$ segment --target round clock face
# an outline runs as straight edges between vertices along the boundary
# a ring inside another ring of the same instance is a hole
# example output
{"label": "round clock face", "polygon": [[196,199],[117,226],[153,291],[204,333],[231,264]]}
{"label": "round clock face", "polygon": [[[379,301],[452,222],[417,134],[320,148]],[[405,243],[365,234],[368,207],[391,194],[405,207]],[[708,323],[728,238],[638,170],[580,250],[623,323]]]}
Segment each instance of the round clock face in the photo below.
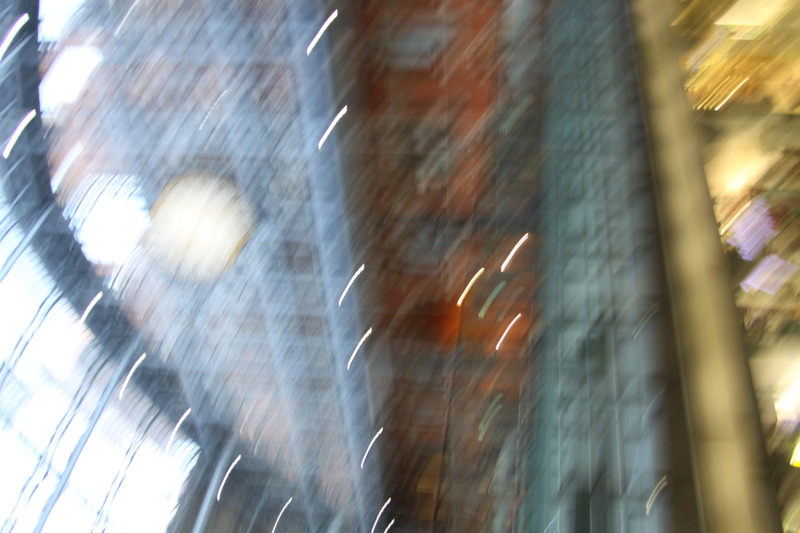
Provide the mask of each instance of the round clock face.
{"label": "round clock face", "polygon": [[167,186],[151,210],[151,225],[145,237],[144,246],[153,261],[169,274],[193,282],[204,282],[211,281],[221,276],[233,262],[246,241],[256,221],[255,212],[243,197],[234,182],[217,176],[200,174],[191,174],[178,177]]}

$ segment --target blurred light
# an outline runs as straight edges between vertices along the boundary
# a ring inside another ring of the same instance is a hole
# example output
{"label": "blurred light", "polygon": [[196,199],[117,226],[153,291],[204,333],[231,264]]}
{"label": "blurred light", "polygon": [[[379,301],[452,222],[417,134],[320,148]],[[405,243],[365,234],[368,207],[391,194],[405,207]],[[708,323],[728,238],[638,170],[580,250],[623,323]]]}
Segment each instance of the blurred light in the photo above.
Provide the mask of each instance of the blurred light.
{"label": "blurred light", "polygon": [[380,436],[383,431],[383,427],[381,427],[375,435],[369,444],[363,457],[361,463],[361,469],[363,469],[364,463],[371,448],[379,436]]}
{"label": "blurred light", "polygon": [[60,39],[67,25],[74,14],[80,9],[85,0],[40,0],[39,7],[39,40],[42,42],[54,42]]}
{"label": "blurred light", "polygon": [[326,30],[331,23],[337,18],[338,14],[338,9],[333,11],[326,21],[323,24],[307,48],[307,57],[311,52],[320,39],[322,35]]}
{"label": "blurred light", "polygon": [[341,306],[342,302],[345,297],[351,286],[354,282],[357,277],[363,272],[365,268],[365,266],[363,263],[360,268],[353,275],[345,288],[338,301],[338,305]]}
{"label": "blurred light", "polygon": [[344,115],[347,111],[347,106],[344,106],[336,116],[328,127],[320,140],[318,144],[318,149],[320,149],[332,131],[335,126],[338,122]]}
{"label": "blurred light", "polygon": [[800,414],[800,381],[795,381],[782,393],[774,405],[778,422],[790,421],[795,422]]}
{"label": "blurred light", "polygon": [[492,292],[484,305],[481,309],[478,315],[479,319],[483,319],[491,304],[507,284],[507,281],[501,281]]}
{"label": "blurred light", "polygon": [[776,255],[773,254],[760,261],[750,274],[741,282],[741,286],[745,292],[749,292],[753,290],[758,290],[774,296],[783,286],[800,268],[796,265],[782,259]]}
{"label": "blurred light", "polygon": [[730,219],[726,224],[721,227],[720,234],[724,235],[730,227],[743,212],[748,209],[751,204],[752,204],[753,200],[751,199],[742,206]]}
{"label": "blurred light", "polygon": [[114,37],[117,37],[120,31],[130,15],[133,10],[140,0],[135,0],[127,11],[125,15],[122,20],[113,33]]}
{"label": "blurred light", "polygon": [[666,487],[667,481],[667,477],[668,476],[664,475],[654,489],[651,494],[646,504],[646,514],[649,515],[651,508],[657,497],[660,493]]}
{"label": "blurred light", "polygon": [[272,533],[274,533],[281,518],[283,513],[292,501],[293,498],[289,498],[289,499],[283,507],[280,512],[272,529]]}
{"label": "blurred light", "polygon": [[654,303],[651,307],[646,315],[642,318],[637,326],[634,330],[633,335],[633,340],[636,340],[641,332],[644,328],[649,320],[655,315],[659,308],[658,303]]}
{"label": "blurred light", "polygon": [[121,388],[118,396],[120,400],[121,400],[129,382],[133,374],[138,367],[143,361],[146,357],[147,353],[143,353],[139,358],[133,365],[125,379]]}
{"label": "blurred light", "polygon": [[387,533],[389,530],[393,525],[395,523],[395,519],[392,519],[387,526],[384,531],[384,533]]}
{"label": "blurred light", "polygon": [[521,319],[522,314],[520,313],[513,319],[506,329],[498,342],[496,346],[496,350],[499,350],[502,343],[504,339],[512,327],[516,322],[520,317]]}
{"label": "blurred light", "polygon": [[774,225],[770,215],[769,206],[764,198],[756,198],[745,205],[747,206],[737,212],[734,219],[726,227],[732,229],[732,235],[727,242],[737,248],[742,258],[748,261],[753,260],[777,233],[774,229]]}
{"label": "blurred light", "polygon": [[83,324],[85,320],[94,307],[97,303],[103,296],[103,292],[101,290],[91,301],[85,310],[80,318],[80,323]]}
{"label": "blurred light", "polygon": [[493,419],[502,407],[503,406],[498,404],[502,397],[502,394],[498,394],[485,413],[479,425],[479,434],[478,441],[481,443]]}
{"label": "blurred light", "polygon": [[472,278],[462,293],[457,302],[457,306],[461,306],[464,300],[472,286],[479,277],[483,274],[485,269],[481,268]]}
{"label": "blurred light", "polygon": [[257,403],[253,403],[247,412],[240,427],[239,432],[240,436],[242,434],[245,426]]}
{"label": "blurred light", "polygon": [[790,465],[797,468],[800,468],[800,438],[798,440],[794,447],[792,455],[790,459]]}
{"label": "blurred light", "polygon": [[138,185],[136,176],[124,176],[103,174],[90,176],[82,182],[82,189],[75,192],[66,203],[64,210],[87,259],[95,264],[120,265],[126,261],[139,244],[142,237],[150,225],[150,217]]}
{"label": "blurred light", "polygon": [[165,449],[168,452],[174,439],[180,427],[187,417],[188,417],[192,410],[191,408],[188,408],[178,421],[175,427],[172,432]]}
{"label": "blurred light", "polygon": [[33,119],[36,115],[36,111],[35,109],[28,112],[18,125],[6,145],[3,152],[3,157],[7,159],[9,156],[11,151],[21,135],[25,128]]}
{"label": "blurred light", "polygon": [[21,29],[30,19],[28,13],[25,13],[19,17],[11,27],[0,45],[0,59],[2,59],[16,36]]}
{"label": "blurred light", "polygon": [[71,166],[83,151],[83,145],[79,143],[71,148],[54,173],[51,179],[51,189],[54,194],[56,194],[62,185],[64,177]]}
{"label": "blurred light", "polygon": [[517,243],[509,254],[503,263],[501,267],[501,272],[504,272],[506,268],[516,252],[523,243],[528,239],[529,235],[527,232]]}
{"label": "blurred light", "polygon": [[198,128],[198,131],[202,130],[205,124],[220,101],[229,90],[225,89],[214,102],[209,110]]}
{"label": "blurred light", "polygon": [[52,65],[48,70],[39,86],[40,100],[40,107],[45,118],[55,114],[62,105],[75,102],[79,97],[84,86],[94,70],[101,63],[103,56],[99,49],[91,46],[68,46],[56,57]]}
{"label": "blurred light", "polygon": [[236,465],[241,459],[241,455],[238,455],[236,459],[232,463],[228,469],[221,483],[217,493],[216,500],[219,501],[221,496],[222,491],[227,480],[231,472]]}
{"label": "blurred light", "polygon": [[735,87],[731,93],[713,110],[717,111],[721,109],[748,80],[749,82],[749,78],[750,77],[746,78]]}
{"label": "blurred light", "polygon": [[220,176],[197,172],[178,176],[164,189],[151,210],[152,223],[143,241],[145,253],[166,272],[193,282],[208,282],[219,278],[232,266],[251,235],[257,218],[254,208],[235,182]]}
{"label": "blurred light", "polygon": [[382,514],[385,509],[389,504],[391,502],[391,498],[389,498],[382,507],[377,515],[374,523],[371,530],[371,533],[374,533],[375,529],[380,518]]}
{"label": "blurred light", "polygon": [[348,362],[347,366],[347,370],[349,370],[353,360],[362,345],[366,339],[370,336],[372,332],[372,328],[370,328],[362,337],[352,354]]}

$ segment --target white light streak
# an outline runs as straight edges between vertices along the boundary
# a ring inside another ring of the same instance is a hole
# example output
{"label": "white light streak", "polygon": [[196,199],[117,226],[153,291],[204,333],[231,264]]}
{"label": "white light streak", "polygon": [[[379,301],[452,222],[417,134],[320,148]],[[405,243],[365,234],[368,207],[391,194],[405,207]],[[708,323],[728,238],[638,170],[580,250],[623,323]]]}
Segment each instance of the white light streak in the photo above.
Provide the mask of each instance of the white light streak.
{"label": "white light streak", "polygon": [[117,37],[120,31],[130,15],[133,10],[140,0],[135,0],[128,10],[120,23],[116,29],[113,34],[115,38],[116,37]]}
{"label": "white light streak", "polygon": [[714,110],[717,111],[721,109],[748,80],[749,82],[749,78],[750,77],[746,78],[736,86],[733,90]]}
{"label": "white light streak", "polygon": [[395,521],[395,519],[392,519],[385,529],[384,532],[385,533],[387,533],[389,530],[393,525]]}
{"label": "white light streak", "polygon": [[30,19],[28,13],[25,13],[17,19],[8,32],[0,45],[0,59],[2,59],[16,36],[21,29]]}
{"label": "white light streak", "polygon": [[527,232],[517,243],[513,248],[503,263],[500,270],[504,272],[509,263],[521,245],[528,239],[529,235]]}
{"label": "white light streak", "polygon": [[463,302],[469,291],[478,278],[484,273],[485,269],[481,268],[472,278],[462,293],[457,302],[457,306],[461,306]]}
{"label": "white light streak", "polygon": [[216,500],[219,501],[221,496],[222,491],[227,480],[231,472],[236,465],[241,459],[241,455],[238,455],[236,459],[232,463],[228,469],[221,483],[217,493]]}
{"label": "white light streak", "polygon": [[174,439],[180,427],[187,417],[188,417],[192,410],[189,407],[179,420],[176,425],[172,432],[165,449],[168,452]]}
{"label": "white light streak", "polygon": [[660,492],[666,487],[667,481],[667,477],[668,476],[664,475],[654,489],[651,494],[646,504],[646,515],[649,515],[651,508]]}
{"label": "white light streak", "polygon": [[121,400],[128,384],[133,374],[138,367],[143,361],[146,357],[147,353],[143,353],[135,363],[132,367],[123,383],[118,396],[120,400]]}
{"label": "white light streak", "polygon": [[375,529],[380,518],[382,514],[385,509],[389,504],[391,502],[391,498],[389,498],[382,507],[377,515],[374,523],[371,530],[371,533],[374,533]]}
{"label": "white light streak", "polygon": [[514,318],[506,329],[498,342],[496,346],[496,350],[499,350],[502,343],[508,333],[513,326],[519,318],[521,318],[522,314],[520,313]]}
{"label": "white light streak", "polygon": [[101,290],[91,301],[83,313],[80,319],[80,323],[83,324],[85,320],[94,307],[97,303],[103,296],[103,292]]}
{"label": "white light streak", "polygon": [[25,128],[33,119],[37,114],[35,109],[28,112],[18,125],[14,131],[11,137],[7,143],[3,152],[3,157],[7,159],[9,156],[11,151],[21,135]]}
{"label": "white light streak", "polygon": [[226,88],[219,96],[212,105],[198,128],[198,131],[202,130],[205,124],[212,113],[220,101],[228,91]]}
{"label": "white light streak", "polygon": [[360,267],[353,275],[345,288],[338,301],[338,305],[341,306],[343,300],[346,295],[354,282],[359,275],[363,272],[365,268],[364,263]]}
{"label": "white light streak", "polygon": [[283,507],[280,512],[272,529],[272,533],[275,533],[278,524],[282,516],[282,515],[286,509],[292,501],[293,498],[289,498],[289,499]]}
{"label": "white light streak", "polygon": [[348,362],[347,366],[347,370],[349,370],[353,360],[362,345],[366,339],[370,336],[372,332],[372,328],[370,328],[362,337],[352,354]]}
{"label": "white light streak", "polygon": [[307,56],[309,56],[311,52],[320,39],[322,35],[326,30],[331,23],[337,18],[338,14],[338,9],[333,11],[326,21],[323,24],[307,48]]}
{"label": "white light streak", "polygon": [[336,116],[328,127],[320,140],[318,144],[318,150],[320,149],[332,131],[335,126],[338,122],[344,115],[347,111],[347,106],[344,106]]}
{"label": "white light streak", "polygon": [[54,173],[51,180],[51,189],[54,194],[59,190],[68,170],[83,151],[83,145],[80,142],[70,149],[70,150]]}
{"label": "white light streak", "polygon": [[381,427],[374,436],[367,448],[361,462],[361,469],[363,469],[364,464],[367,457],[373,445],[379,436],[380,436],[383,431],[383,427]]}

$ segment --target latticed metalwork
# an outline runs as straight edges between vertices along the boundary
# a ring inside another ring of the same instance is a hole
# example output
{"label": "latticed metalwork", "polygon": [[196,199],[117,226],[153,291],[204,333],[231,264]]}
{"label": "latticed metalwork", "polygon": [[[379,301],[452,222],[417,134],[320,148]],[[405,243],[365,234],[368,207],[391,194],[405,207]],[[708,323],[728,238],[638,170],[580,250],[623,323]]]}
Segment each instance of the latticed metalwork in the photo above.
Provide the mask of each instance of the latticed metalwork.
{"label": "latticed metalwork", "polygon": [[654,499],[669,468],[665,454],[664,361],[669,349],[663,328],[666,309],[645,132],[625,3],[572,1],[554,2],[546,27],[547,87],[544,102],[541,223],[544,245],[540,256],[544,275],[545,328],[539,349],[539,372],[532,382],[538,394],[530,394],[535,421],[526,471],[530,491],[522,521],[526,531],[662,531],[670,529],[663,494]]}

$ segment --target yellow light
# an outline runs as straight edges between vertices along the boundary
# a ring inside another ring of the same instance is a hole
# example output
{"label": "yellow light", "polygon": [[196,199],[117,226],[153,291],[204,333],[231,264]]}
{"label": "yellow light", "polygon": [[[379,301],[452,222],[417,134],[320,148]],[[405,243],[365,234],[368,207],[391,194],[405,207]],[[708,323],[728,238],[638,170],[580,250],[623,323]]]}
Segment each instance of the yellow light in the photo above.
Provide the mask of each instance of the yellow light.
{"label": "yellow light", "polygon": [[457,302],[457,306],[461,306],[463,302],[469,291],[477,279],[483,274],[485,269],[481,268],[472,278],[462,293]]}
{"label": "yellow light", "polygon": [[736,86],[733,90],[714,110],[717,111],[721,109],[748,80],[749,82],[749,78],[750,77],[746,78]]}
{"label": "yellow light", "polygon": [[800,468],[800,439],[798,439],[793,451],[790,461],[790,465],[797,468]]}

